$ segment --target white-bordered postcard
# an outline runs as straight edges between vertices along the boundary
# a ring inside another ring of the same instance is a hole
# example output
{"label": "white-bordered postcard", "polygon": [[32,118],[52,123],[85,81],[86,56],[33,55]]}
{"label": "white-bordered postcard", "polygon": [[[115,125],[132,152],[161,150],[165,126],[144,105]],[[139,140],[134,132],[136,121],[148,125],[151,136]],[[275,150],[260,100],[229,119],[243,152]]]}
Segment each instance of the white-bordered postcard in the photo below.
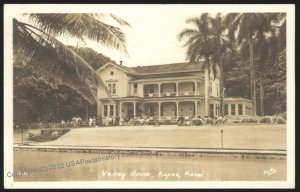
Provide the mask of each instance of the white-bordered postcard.
{"label": "white-bordered postcard", "polygon": [[295,182],[295,6],[291,4],[246,5],[238,4],[223,5],[183,4],[35,4],[4,4],[4,188],[216,188],[295,188]]}

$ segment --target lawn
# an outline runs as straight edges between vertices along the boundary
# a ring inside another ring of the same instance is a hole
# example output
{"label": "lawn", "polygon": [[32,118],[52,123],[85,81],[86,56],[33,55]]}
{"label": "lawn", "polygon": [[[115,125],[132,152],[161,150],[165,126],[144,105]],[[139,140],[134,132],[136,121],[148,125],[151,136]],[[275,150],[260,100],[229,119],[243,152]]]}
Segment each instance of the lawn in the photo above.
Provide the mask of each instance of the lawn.
{"label": "lawn", "polygon": [[[44,145],[61,145],[84,146],[98,146],[121,147],[167,147],[190,148],[221,148],[221,128],[223,131],[223,144],[224,148],[257,149],[286,149],[286,125],[258,125],[234,125],[212,126],[202,126],[198,127],[194,126],[186,127],[179,127],[176,125],[161,125],[157,127],[153,126],[132,126],[91,128],[81,128],[73,129],[69,132],[58,139],[54,141],[44,142],[35,144]],[[20,132],[19,135],[15,137],[15,142],[20,140]]]}

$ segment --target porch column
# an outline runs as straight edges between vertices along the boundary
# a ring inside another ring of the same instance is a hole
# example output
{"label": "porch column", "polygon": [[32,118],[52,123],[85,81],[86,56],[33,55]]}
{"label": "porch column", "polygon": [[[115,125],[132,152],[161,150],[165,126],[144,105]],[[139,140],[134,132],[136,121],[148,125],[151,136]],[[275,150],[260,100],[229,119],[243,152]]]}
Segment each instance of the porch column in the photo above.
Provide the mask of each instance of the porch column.
{"label": "porch column", "polygon": [[195,117],[198,117],[198,103],[199,102],[195,101]]}
{"label": "porch column", "polygon": [[161,119],[161,104],[162,103],[158,102],[158,116],[159,122]]}
{"label": "porch column", "polygon": [[134,117],[136,117],[136,101],[133,102],[134,113]]}
{"label": "porch column", "polygon": [[115,102],[114,107],[114,115],[113,113],[114,117],[115,119],[117,114],[117,112],[116,114],[117,106]]}
{"label": "porch column", "polygon": [[178,86],[178,82],[176,82],[176,96],[179,96]]}
{"label": "porch column", "polygon": [[246,115],[246,104],[243,104],[243,115]]}
{"label": "porch column", "polygon": [[142,111],[141,115],[145,115],[145,107],[144,102],[140,102],[142,103],[139,105],[141,105],[141,109]]}
{"label": "porch column", "polygon": [[123,104],[120,100],[119,109],[119,114],[121,120],[122,117],[122,104]]}
{"label": "porch column", "polygon": [[158,83],[158,97],[162,96],[161,95],[160,91],[161,85],[162,84]]}
{"label": "porch column", "polygon": [[179,103],[180,102],[176,101],[176,118],[178,121],[179,117]]}
{"label": "porch column", "polygon": [[194,95],[197,95],[198,87],[197,89],[198,85],[197,87],[197,81],[194,81],[195,92]]}
{"label": "porch column", "polygon": [[102,115],[103,113],[102,112],[103,106],[101,101],[99,100],[98,99],[97,106],[97,121],[101,126],[102,122]]}
{"label": "porch column", "polygon": [[228,107],[228,116],[231,116],[231,104],[229,102]]}

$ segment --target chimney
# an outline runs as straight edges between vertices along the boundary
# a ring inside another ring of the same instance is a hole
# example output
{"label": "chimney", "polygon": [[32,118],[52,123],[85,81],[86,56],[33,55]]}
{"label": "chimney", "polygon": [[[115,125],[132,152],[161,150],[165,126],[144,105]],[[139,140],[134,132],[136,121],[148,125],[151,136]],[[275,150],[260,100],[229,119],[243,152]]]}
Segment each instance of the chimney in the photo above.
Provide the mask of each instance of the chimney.
{"label": "chimney", "polygon": [[120,61],[120,65],[122,66],[123,61]]}

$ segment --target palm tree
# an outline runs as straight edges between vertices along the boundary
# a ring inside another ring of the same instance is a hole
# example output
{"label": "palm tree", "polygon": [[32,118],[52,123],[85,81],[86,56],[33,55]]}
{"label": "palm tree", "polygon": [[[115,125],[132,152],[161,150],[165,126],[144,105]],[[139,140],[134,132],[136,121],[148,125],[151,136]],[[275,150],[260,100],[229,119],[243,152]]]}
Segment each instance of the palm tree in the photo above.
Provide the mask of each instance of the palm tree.
{"label": "palm tree", "polygon": [[[226,28],[223,21],[222,17],[220,13],[218,13],[215,17],[211,19],[212,27],[212,37],[214,40],[214,47],[216,51],[213,54],[212,58],[215,66],[218,64],[218,65],[220,69],[220,94],[221,98],[220,107],[220,113],[222,117],[224,114],[224,63],[223,61],[228,48],[229,49],[232,48],[227,36],[226,31],[225,33]],[[216,72],[213,73],[216,74]]]}
{"label": "palm tree", "polygon": [[35,72],[47,80],[66,85],[74,90],[86,100],[89,104],[95,104],[97,90],[97,86],[101,86],[106,87],[94,69],[83,59],[71,49],[56,38],[63,36],[63,35],[78,39],[83,42],[87,39],[93,40],[108,47],[122,51],[126,53],[126,42],[124,34],[120,28],[107,24],[102,20],[106,17],[111,17],[118,23],[123,26],[130,26],[127,22],[116,16],[111,14],[79,14],[75,13],[71,14],[25,14],[29,18],[29,22],[25,23],[13,18],[13,29],[14,61],[22,60],[22,64],[31,65]]}
{"label": "palm tree", "polygon": [[[192,24],[194,28],[187,28],[180,32],[178,36],[179,41],[186,39],[186,41],[183,47],[187,47],[186,55],[186,59],[192,62],[197,62],[205,58],[205,67],[208,72],[208,81],[211,77],[211,72],[213,72],[214,77],[216,76],[215,72],[216,68],[215,62],[210,63],[210,60],[215,50],[215,39],[212,38],[211,19],[210,14],[204,13],[200,17],[188,18],[186,21],[187,24]],[[209,92],[209,85],[206,91]]]}
{"label": "palm tree", "polygon": [[212,38],[210,22],[211,24],[211,18],[209,14],[205,13],[206,14],[203,14],[199,17],[188,18],[186,21],[187,24],[192,24],[194,28],[187,28],[180,32],[178,36],[179,41],[186,39],[186,41],[183,47],[187,47],[186,55],[186,59],[190,61],[191,62],[197,62],[204,58],[206,63],[206,69],[208,70],[209,76],[210,77],[211,68],[212,69],[216,68],[212,65],[211,67],[210,58],[214,52],[214,41]]}
{"label": "palm tree", "polygon": [[252,115],[256,116],[256,79],[254,63],[254,41],[257,36],[258,32],[264,31],[264,27],[269,21],[266,14],[264,13],[231,13],[227,15],[225,19],[225,23],[228,27],[229,31],[229,35],[231,39],[235,39],[240,45],[244,44],[248,44],[249,46],[249,57],[250,69],[251,93],[252,107],[253,105]]}
{"label": "palm tree", "polygon": [[[182,40],[183,38],[187,38],[187,42],[183,45],[188,47],[187,54],[187,59],[191,61],[191,62],[198,61],[203,58],[205,59],[206,63],[206,68],[208,71],[210,77],[211,72],[215,79],[217,74],[217,66],[219,66],[220,72],[220,94],[221,98],[220,113],[223,117],[224,113],[224,72],[223,61],[226,50],[230,47],[230,43],[225,32],[225,28],[221,14],[219,13],[213,18],[207,14],[203,14],[198,18],[191,18],[187,20],[187,23],[191,23],[195,25],[197,29],[184,29],[178,36],[179,40]],[[212,63],[209,63],[211,59]]]}

